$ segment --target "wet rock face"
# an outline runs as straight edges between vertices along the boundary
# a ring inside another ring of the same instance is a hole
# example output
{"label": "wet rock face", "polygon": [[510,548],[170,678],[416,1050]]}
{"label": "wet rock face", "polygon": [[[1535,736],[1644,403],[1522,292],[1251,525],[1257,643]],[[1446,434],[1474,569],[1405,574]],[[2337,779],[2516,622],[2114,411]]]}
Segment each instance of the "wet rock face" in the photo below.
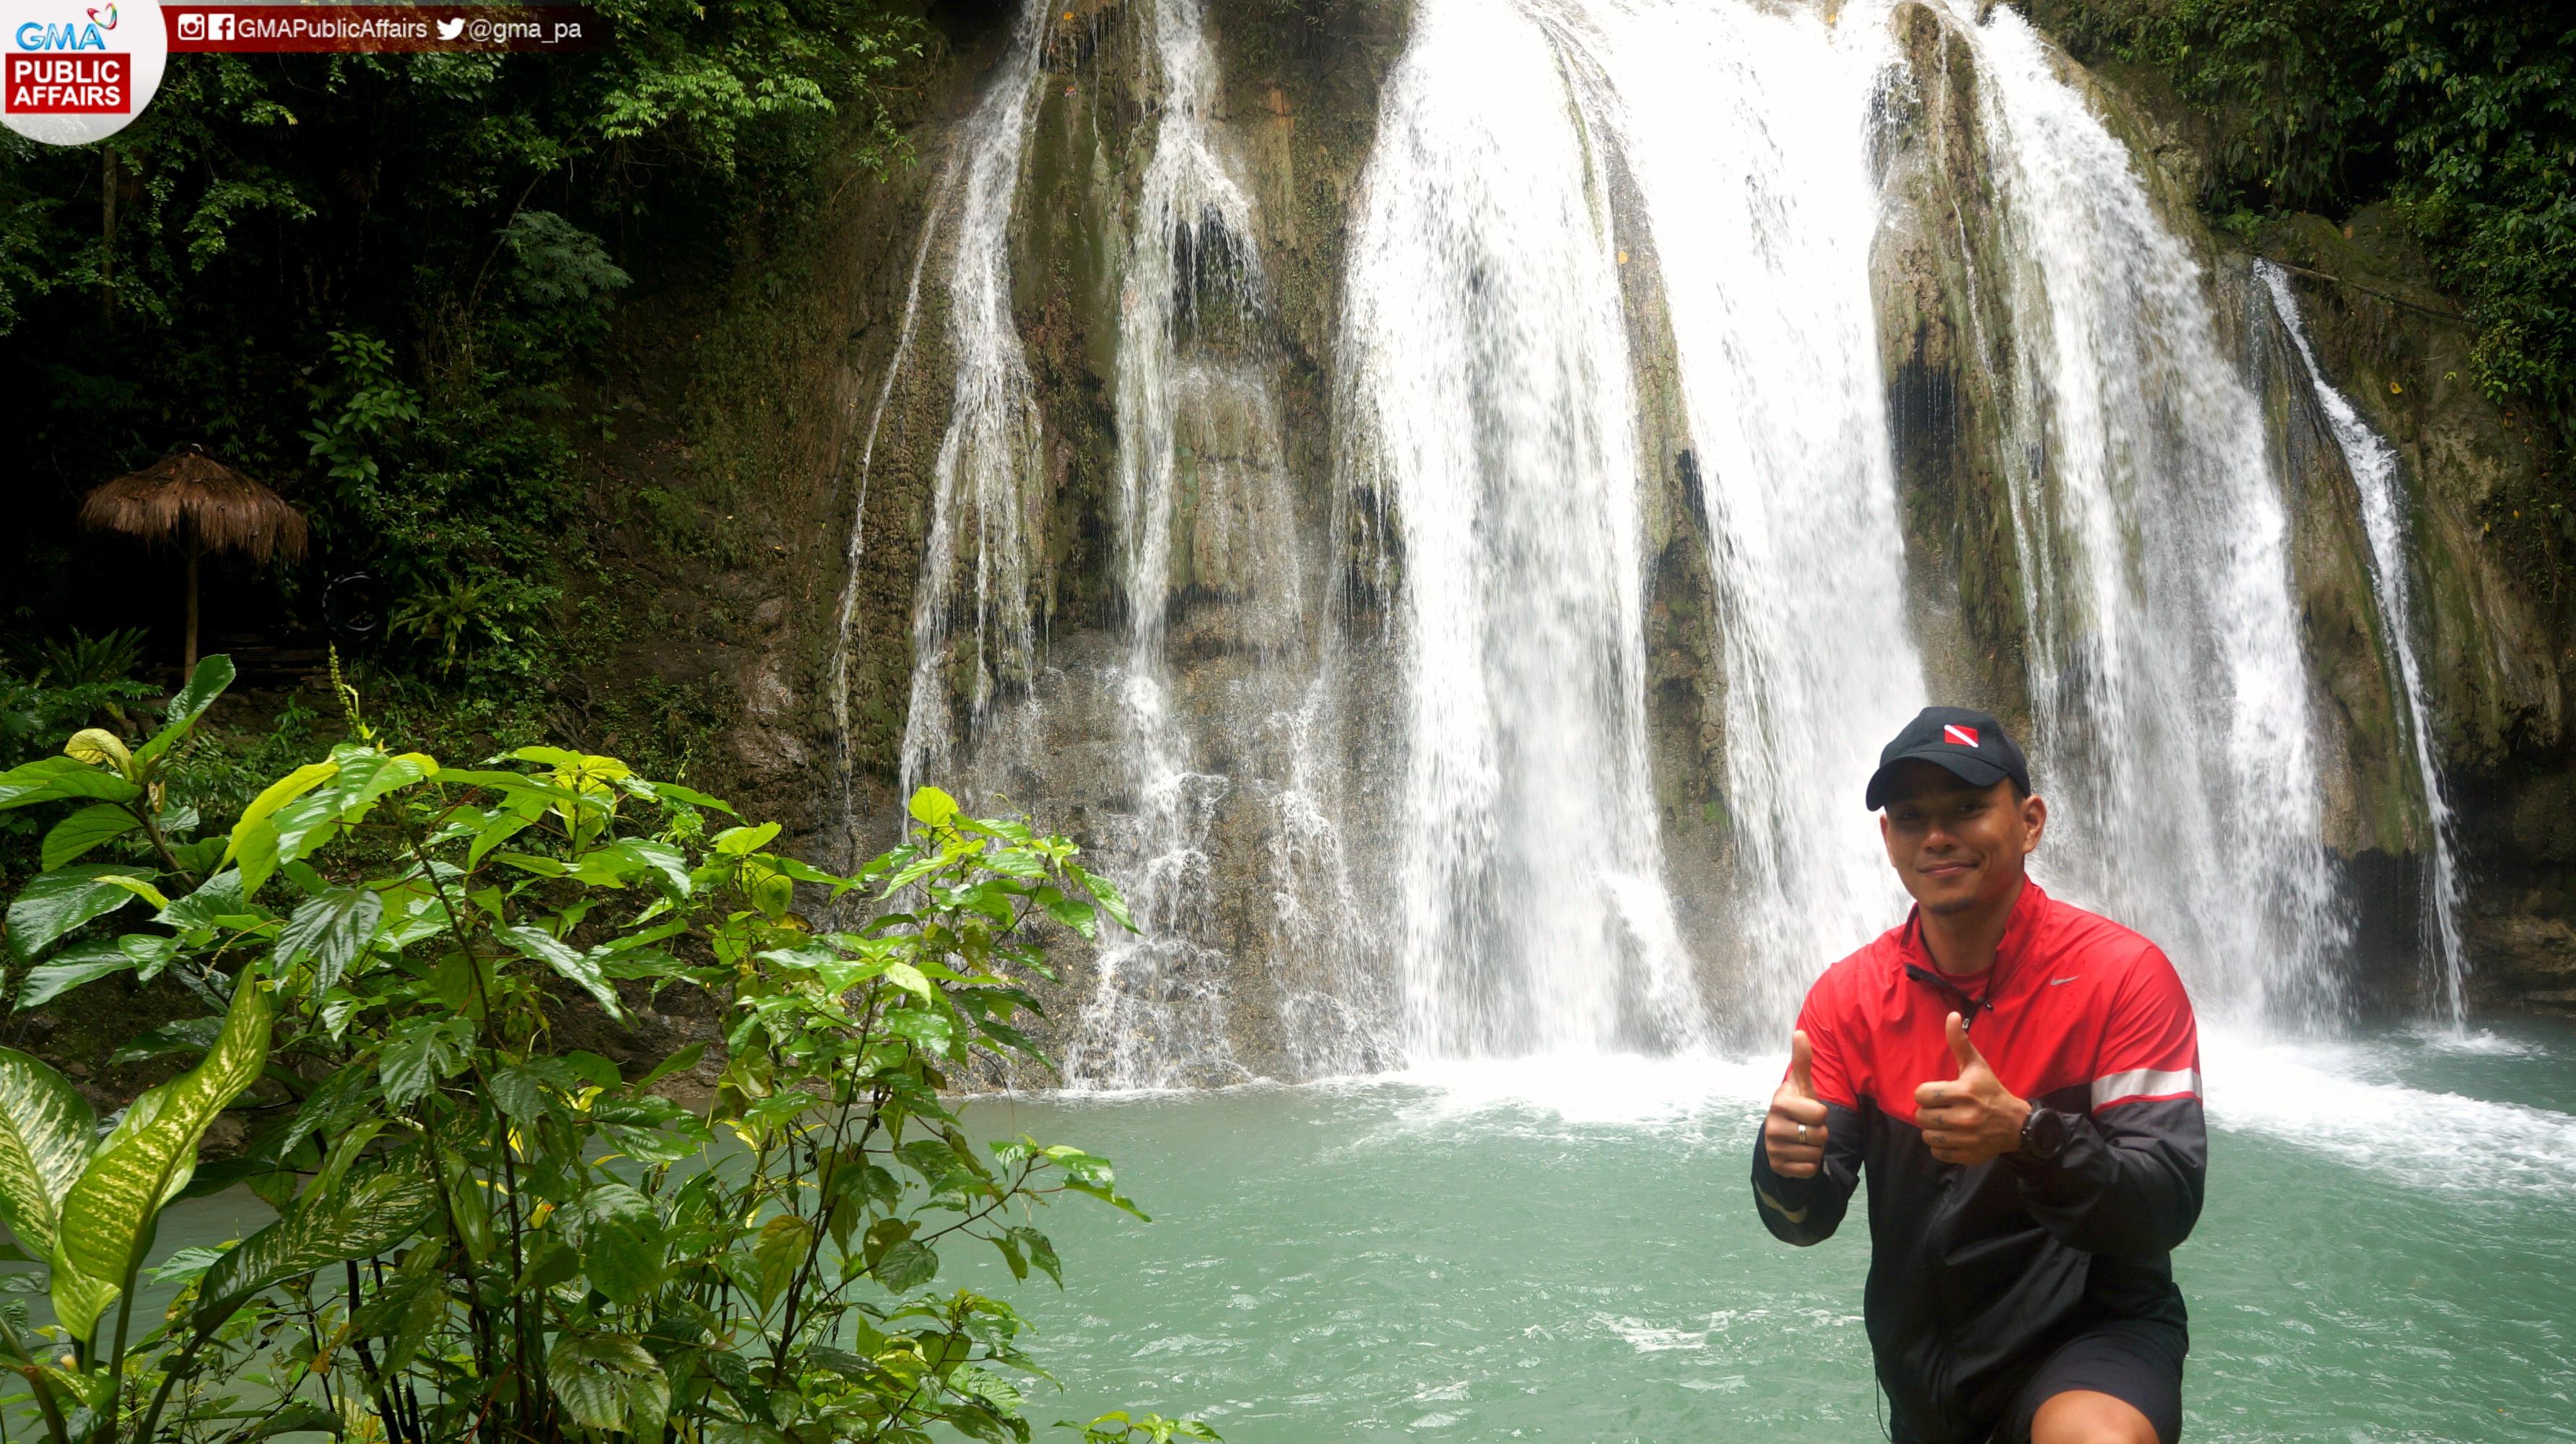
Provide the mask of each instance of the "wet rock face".
{"label": "wet rock face", "polygon": [[2002,290],[2006,271],[1991,165],[1980,123],[1976,57],[1946,17],[1924,5],[1905,4],[1892,17],[1902,63],[1882,89],[1873,126],[1886,218],[1871,255],[1871,279],[1897,476],[1903,501],[1910,589],[1933,697],[1990,710],[2028,736],[2025,625],[2008,482],[2001,468],[2007,425],[1997,380],[2014,373],[2014,339]]}
{"label": "wet rock face", "polygon": [[[2555,804],[2576,792],[2565,727],[2566,617],[2490,531],[2510,482],[2530,474],[2538,460],[2505,417],[2460,375],[2455,357],[2469,336],[2390,217],[2367,210],[2342,227],[2315,216],[2296,217],[2257,238],[2261,249],[2288,267],[2322,367],[2400,458],[2413,532],[2418,651],[2426,670],[2437,750],[2454,801],[2470,887],[2466,917],[2472,997],[2483,1005],[2570,1012],[2567,919],[2576,915],[2576,836]],[[2421,850],[2419,788],[2374,766],[2403,740],[2380,734],[2366,702],[2370,669],[2365,637],[2336,638],[2310,614],[2320,685],[2348,700],[2349,754],[2341,773],[2358,800],[2355,844]],[[2303,532],[2332,515],[2322,502],[2299,512]],[[2338,496],[2336,469],[2327,463],[2317,475]],[[2326,568],[2302,563],[2303,589]]]}

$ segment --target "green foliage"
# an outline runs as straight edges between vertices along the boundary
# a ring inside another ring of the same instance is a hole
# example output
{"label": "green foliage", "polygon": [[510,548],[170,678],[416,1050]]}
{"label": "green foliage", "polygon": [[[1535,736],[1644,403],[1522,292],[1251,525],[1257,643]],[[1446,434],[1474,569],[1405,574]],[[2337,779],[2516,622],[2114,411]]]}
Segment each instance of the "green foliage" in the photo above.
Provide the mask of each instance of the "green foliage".
{"label": "green foliage", "polygon": [[[771,0],[718,6],[675,0],[619,0],[599,6],[616,43],[576,55],[174,55],[154,105],[111,142],[59,149],[0,134],[0,379],[34,404],[20,426],[19,526],[0,539],[0,609],[30,607],[46,627],[88,617],[70,521],[83,490],[193,440],[303,506],[313,526],[313,558],[276,579],[273,605],[291,625],[317,625],[320,583],[362,568],[379,576],[390,605],[478,588],[539,612],[559,600],[564,557],[582,553],[570,523],[579,437],[601,435],[589,381],[618,299],[638,288],[719,285],[735,264],[771,245],[851,168],[880,169],[904,154],[888,105],[930,42],[911,0]],[[402,634],[368,660],[481,693],[532,687],[562,630],[511,623],[509,644]]]}
{"label": "green foliage", "polygon": [[2053,0],[2037,10],[2081,54],[2107,52],[2154,67],[2204,112],[2213,131],[2210,207],[2220,213],[2244,205],[2342,210],[2382,199],[2394,201],[2479,329],[2469,363],[2491,399],[2535,406],[2552,422],[2560,448],[2576,438],[2576,134],[2576,12],[2544,0]]}
{"label": "green foliage", "polygon": [[[1026,983],[1050,976],[1036,929],[1129,925],[1123,900],[1063,839],[968,815],[936,788],[915,794],[908,841],[844,878],[771,850],[779,825],[736,825],[726,804],[600,756],[529,746],[470,769],[388,747],[370,726],[268,784],[221,837],[176,843],[164,778],[231,667],[215,657],[141,748],[84,732],[59,756],[0,773],[0,810],[49,805],[69,822],[108,807],[155,841],[151,865],[55,866],[21,889],[9,908],[10,948],[31,967],[23,996],[167,970],[209,999],[210,1014],[135,1041],[122,1056],[203,1055],[99,1139],[85,1101],[39,1061],[0,1049],[0,1222],[48,1270],[59,1323],[30,1333],[0,1310],[0,1364],[23,1377],[53,1444],[256,1439],[295,1429],[390,1441],[636,1439],[799,1441],[1030,1440],[1017,1380],[1040,1376],[1008,1302],[939,1282],[960,1248],[992,1248],[1018,1279],[1062,1267],[1033,1206],[1070,1191],[1136,1214],[1105,1159],[1023,1136],[978,1149],[949,1102],[978,1073],[1046,1065],[1019,1025],[1036,1008]],[[726,1020],[721,1060],[694,1044],[640,1076],[555,1041],[571,1013],[668,1006],[695,994]],[[245,1183],[279,1213],[250,1238],[172,1258],[154,1276],[183,1286],[160,1320],[135,1317],[134,1295],[158,1210],[171,1199]],[[1096,1444],[1213,1440],[1204,1425],[1112,1413],[1083,1431]],[[247,1088],[256,1131],[239,1157],[198,1169],[196,1139]],[[852,930],[817,926],[800,907],[871,898],[878,915]],[[663,1096],[680,1076],[710,1081],[694,1110]],[[105,923],[148,906],[143,929],[109,938]]]}

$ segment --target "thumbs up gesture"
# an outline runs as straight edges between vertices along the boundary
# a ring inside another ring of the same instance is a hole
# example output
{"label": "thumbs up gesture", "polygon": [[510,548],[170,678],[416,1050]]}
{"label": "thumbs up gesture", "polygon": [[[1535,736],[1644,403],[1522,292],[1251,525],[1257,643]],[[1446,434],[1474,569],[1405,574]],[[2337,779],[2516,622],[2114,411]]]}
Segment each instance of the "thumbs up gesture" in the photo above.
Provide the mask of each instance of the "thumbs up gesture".
{"label": "thumbs up gesture", "polygon": [[1772,1098],[1762,1134],[1771,1171],[1783,1178],[1809,1178],[1818,1172],[1826,1140],[1827,1106],[1816,1097],[1812,1078],[1812,1047],[1806,1032],[1793,1032],[1790,1070]]}
{"label": "thumbs up gesture", "polygon": [[2022,1127],[2031,1105],[2008,1092],[1969,1039],[1960,1014],[1952,1012],[1945,1021],[1949,1045],[1959,1071],[1955,1081],[1929,1081],[1916,1088],[1917,1123],[1936,1160],[1972,1166],[2018,1150]]}

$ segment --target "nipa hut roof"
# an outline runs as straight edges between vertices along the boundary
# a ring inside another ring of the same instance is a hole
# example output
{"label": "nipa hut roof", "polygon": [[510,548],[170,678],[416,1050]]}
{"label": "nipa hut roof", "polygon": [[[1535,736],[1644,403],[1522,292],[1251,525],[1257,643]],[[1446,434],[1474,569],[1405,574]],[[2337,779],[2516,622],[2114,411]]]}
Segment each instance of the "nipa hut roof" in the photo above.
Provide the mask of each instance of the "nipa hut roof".
{"label": "nipa hut roof", "polygon": [[307,522],[300,512],[271,489],[226,467],[192,444],[173,451],[149,467],[105,483],[88,494],[79,517],[84,528],[121,531],[148,540],[175,539],[208,551],[233,550],[264,564],[275,554],[291,561],[301,559],[307,546]]}

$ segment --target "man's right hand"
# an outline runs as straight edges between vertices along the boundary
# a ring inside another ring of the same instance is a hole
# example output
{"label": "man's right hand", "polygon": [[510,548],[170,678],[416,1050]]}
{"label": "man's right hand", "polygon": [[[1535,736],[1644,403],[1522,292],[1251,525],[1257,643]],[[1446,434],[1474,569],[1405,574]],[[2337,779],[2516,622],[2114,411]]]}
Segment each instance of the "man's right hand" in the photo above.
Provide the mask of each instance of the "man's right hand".
{"label": "man's right hand", "polygon": [[1817,1174],[1827,1139],[1827,1106],[1816,1098],[1812,1080],[1812,1047],[1805,1032],[1793,1032],[1790,1071],[1773,1096],[1764,1125],[1764,1146],[1771,1170],[1782,1178],[1809,1178]]}

